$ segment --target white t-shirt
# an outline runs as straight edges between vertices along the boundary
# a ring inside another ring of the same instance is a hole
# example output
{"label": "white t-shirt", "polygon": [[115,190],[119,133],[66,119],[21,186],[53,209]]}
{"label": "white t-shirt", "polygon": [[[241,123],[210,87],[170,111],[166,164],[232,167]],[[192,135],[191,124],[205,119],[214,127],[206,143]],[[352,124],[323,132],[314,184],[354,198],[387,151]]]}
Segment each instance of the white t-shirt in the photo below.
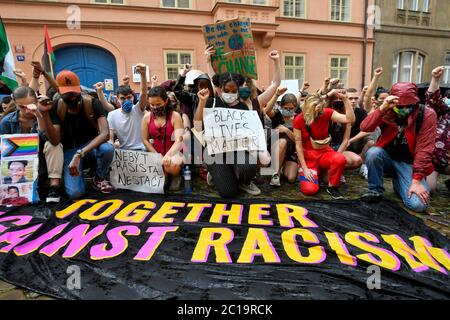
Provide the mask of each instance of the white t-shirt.
{"label": "white t-shirt", "polygon": [[142,112],[138,104],[133,106],[131,113],[126,113],[119,109],[113,111],[109,113],[107,118],[109,126],[109,129],[114,131],[120,143],[120,148],[128,150],[144,150],[145,148],[141,138],[141,123],[146,111]]}

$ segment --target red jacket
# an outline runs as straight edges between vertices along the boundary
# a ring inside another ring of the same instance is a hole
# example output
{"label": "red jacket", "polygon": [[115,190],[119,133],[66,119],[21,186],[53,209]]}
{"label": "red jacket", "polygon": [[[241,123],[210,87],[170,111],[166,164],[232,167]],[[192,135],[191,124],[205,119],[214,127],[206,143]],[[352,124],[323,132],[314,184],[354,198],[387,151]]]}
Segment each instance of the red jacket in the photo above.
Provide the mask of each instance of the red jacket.
{"label": "red jacket", "polygon": [[[416,135],[416,120],[419,114],[418,106],[408,117],[408,124],[404,131],[409,147],[410,151],[414,158],[413,169],[413,179],[421,181],[434,171],[434,167],[432,163],[432,155],[434,150],[437,124],[437,117],[435,111],[428,107],[425,107],[423,121],[420,131]],[[376,145],[379,147],[383,147],[390,143],[398,134],[398,127],[395,122],[396,114],[392,109],[383,114],[380,109],[376,109],[375,111],[369,114],[361,124],[360,129],[364,132],[373,132],[379,126],[382,133]]]}

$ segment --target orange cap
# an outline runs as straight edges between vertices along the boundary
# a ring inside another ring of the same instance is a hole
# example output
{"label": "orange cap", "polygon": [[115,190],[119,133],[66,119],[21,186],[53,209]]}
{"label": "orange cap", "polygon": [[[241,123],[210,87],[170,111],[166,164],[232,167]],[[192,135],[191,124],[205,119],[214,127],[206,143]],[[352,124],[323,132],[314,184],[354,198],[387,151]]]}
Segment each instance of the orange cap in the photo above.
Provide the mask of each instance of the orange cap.
{"label": "orange cap", "polygon": [[63,70],[57,75],[56,79],[57,85],[58,85],[60,94],[64,94],[70,92],[81,93],[80,80],[79,78],[74,72],[66,70]]}

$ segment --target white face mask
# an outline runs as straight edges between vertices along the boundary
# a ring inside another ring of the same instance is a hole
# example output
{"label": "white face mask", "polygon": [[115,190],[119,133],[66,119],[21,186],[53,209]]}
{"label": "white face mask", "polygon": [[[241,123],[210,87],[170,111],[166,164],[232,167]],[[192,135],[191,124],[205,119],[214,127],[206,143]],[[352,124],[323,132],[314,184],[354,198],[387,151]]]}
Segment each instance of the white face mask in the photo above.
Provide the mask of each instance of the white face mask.
{"label": "white face mask", "polygon": [[238,100],[238,94],[236,93],[237,94],[226,93],[222,93],[222,98],[226,104],[231,104]]}

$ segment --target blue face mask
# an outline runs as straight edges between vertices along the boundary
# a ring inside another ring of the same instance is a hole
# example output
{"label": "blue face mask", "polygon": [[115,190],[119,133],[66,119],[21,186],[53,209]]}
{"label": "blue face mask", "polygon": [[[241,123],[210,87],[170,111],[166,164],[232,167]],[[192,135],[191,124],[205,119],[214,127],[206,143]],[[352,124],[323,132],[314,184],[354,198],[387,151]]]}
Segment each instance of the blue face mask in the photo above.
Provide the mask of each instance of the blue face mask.
{"label": "blue face mask", "polygon": [[128,100],[125,100],[122,104],[122,110],[126,113],[130,113],[132,111],[133,105],[132,101]]}
{"label": "blue face mask", "polygon": [[244,100],[247,100],[251,95],[251,89],[248,87],[243,87],[239,88],[239,97]]}
{"label": "blue face mask", "polygon": [[281,108],[280,111],[282,115],[282,116],[287,117],[292,117],[294,114],[294,112],[287,109],[285,109]]}
{"label": "blue face mask", "polygon": [[444,98],[444,101],[447,105],[448,106],[450,107],[450,98],[446,98],[445,100]]}

